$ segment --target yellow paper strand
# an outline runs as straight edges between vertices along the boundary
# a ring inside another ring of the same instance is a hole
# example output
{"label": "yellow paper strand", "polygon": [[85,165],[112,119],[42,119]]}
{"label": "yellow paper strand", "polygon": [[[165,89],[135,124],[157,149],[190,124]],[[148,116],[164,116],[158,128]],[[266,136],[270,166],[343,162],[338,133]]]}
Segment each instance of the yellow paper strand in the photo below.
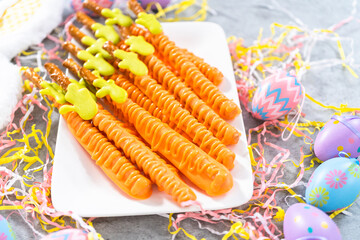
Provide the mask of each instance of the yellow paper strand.
{"label": "yellow paper strand", "polygon": [[[208,0],[202,0],[202,2],[199,10],[194,14],[188,17],[184,17],[180,16],[185,10],[196,5],[196,0],[185,0],[177,4],[172,5],[163,9],[159,3],[157,3],[149,4],[146,10],[147,11],[149,11],[153,4],[154,5],[155,5],[158,11],[155,15],[155,17],[159,19],[161,21],[167,22],[182,21],[203,21],[206,19],[208,6],[207,1]],[[167,17],[166,14],[171,12],[174,12],[174,17],[172,18]]]}
{"label": "yellow paper strand", "polygon": [[328,217],[333,218],[339,214],[346,210],[353,205],[353,203],[348,206],[339,210],[334,211],[334,212]]}
{"label": "yellow paper strand", "polygon": [[226,240],[230,237],[232,236],[233,237],[236,239],[238,238],[234,235],[237,234],[243,239],[250,239],[250,237],[248,233],[246,231],[241,222],[235,222],[231,227],[228,233],[223,236],[222,240]]}
{"label": "yellow paper strand", "polygon": [[[176,229],[178,230],[172,231],[171,232],[172,222],[172,218],[173,214],[172,212],[169,216],[169,220],[168,231],[170,234],[175,235],[180,231],[184,231],[183,232],[189,239],[193,240],[197,240],[198,239],[194,236],[186,232],[185,229],[181,228]],[[200,239],[203,240],[203,239],[204,238]]]}
{"label": "yellow paper strand", "polygon": [[348,105],[342,104],[339,106],[341,107],[329,106],[324,104],[310,96],[311,95],[305,94],[308,99],[320,106],[326,109],[330,109],[341,112],[341,113],[348,112],[360,111],[360,108],[350,108],[346,106]]}
{"label": "yellow paper strand", "polygon": [[23,209],[23,206],[17,205],[13,206],[0,206],[0,211],[3,210],[18,210]]}

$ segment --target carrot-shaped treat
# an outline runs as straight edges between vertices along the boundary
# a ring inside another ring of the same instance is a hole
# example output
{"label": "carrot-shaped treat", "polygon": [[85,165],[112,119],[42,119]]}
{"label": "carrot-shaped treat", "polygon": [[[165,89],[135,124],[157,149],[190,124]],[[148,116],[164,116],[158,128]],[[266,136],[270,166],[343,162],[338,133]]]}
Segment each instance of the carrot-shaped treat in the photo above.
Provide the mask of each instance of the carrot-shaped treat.
{"label": "carrot-shaped treat", "polygon": [[[186,57],[197,66],[202,73],[212,82],[217,86],[218,85],[222,82],[224,77],[222,73],[217,68],[212,66],[207,63],[201,58],[192,53],[185,49],[181,49]],[[142,13],[145,12],[137,0],[129,0],[128,3],[129,8],[138,16]]]}
{"label": "carrot-shaped treat", "polygon": [[153,55],[139,57],[147,64],[149,71],[150,75],[165,87],[171,93],[176,97],[176,99],[202,123],[218,138],[226,145],[232,144],[236,144],[239,140],[240,134],[236,129],[224,120],[217,114],[189,88],[173,73],[169,70],[163,62]]}
{"label": "carrot-shaped treat", "polygon": [[[101,16],[107,18],[107,24],[117,24],[121,28],[121,32],[128,32],[128,28],[127,30],[126,27],[130,27],[133,23],[127,17],[123,15],[119,9],[115,9],[111,10],[106,8],[103,8],[93,1],[87,1],[82,5],[86,8]],[[211,81],[216,85],[219,85],[222,81],[224,77],[222,73],[215,67],[211,66],[207,63],[201,58],[188,51],[189,50],[182,49],[185,56],[196,65],[203,74]],[[128,1],[128,6],[137,16],[142,13],[143,15],[145,12],[144,10],[136,0],[134,1]],[[122,21],[117,19],[123,19]]]}
{"label": "carrot-shaped treat", "polygon": [[150,113],[155,117],[159,118],[160,120],[164,122],[169,123],[169,117],[163,114],[163,113],[160,108],[159,108],[139,89],[136,86],[126,79],[122,78],[118,75],[114,76],[113,74],[113,78],[115,79],[115,83],[119,86],[125,89],[128,93],[130,98],[140,106],[147,110]]}
{"label": "carrot-shaped treat", "polygon": [[[138,89],[134,85],[129,82],[120,82],[116,81],[116,84],[126,90],[128,94],[128,97],[151,113],[154,116],[159,118],[163,121],[169,123],[168,119],[156,105],[149,99]],[[86,43],[93,43],[97,40],[92,40],[91,38],[80,31],[76,26],[70,25],[68,29],[71,36],[75,38],[79,43],[83,43],[84,46],[89,45]],[[70,42],[66,42],[63,44],[63,48],[70,52],[72,55],[76,56],[82,50]],[[105,51],[111,57],[111,55],[104,50],[101,45],[96,53],[101,51]],[[75,66],[74,64],[71,65]]]}
{"label": "carrot-shaped treat", "polygon": [[[148,82],[144,81],[139,82],[135,81],[135,84],[160,108],[169,116],[171,121],[176,123],[178,128],[179,128],[189,135],[198,146],[221,163],[225,165],[228,169],[232,169],[234,166],[235,154],[230,150],[216,138],[201,124],[187,111],[181,107],[180,103],[175,100],[172,96],[152,79],[146,76],[143,76],[138,79],[148,79]],[[120,65],[127,60],[126,68],[138,70],[137,63],[142,63],[137,59],[126,59],[128,54],[137,54],[133,53],[129,53],[122,50],[117,50],[113,53],[118,57],[119,57],[116,51],[122,51],[124,57],[118,67],[125,67]],[[112,55],[115,46],[108,42],[103,46]],[[66,45],[70,45],[70,42],[63,45],[66,49]],[[75,36],[81,36],[80,34],[76,34],[73,30]],[[76,52],[76,47],[72,47]],[[73,53],[75,55],[79,55],[77,54]],[[138,60],[138,62],[134,61]]]}
{"label": "carrot-shaped treat", "polygon": [[174,42],[170,41],[166,36],[161,34],[151,35],[142,29],[134,25],[133,24],[130,28],[132,34],[137,36],[141,35],[158,49],[162,52],[162,56],[168,61],[170,65],[179,71],[180,75],[184,80],[186,84],[192,88],[197,95],[201,98],[219,114],[223,118],[228,120],[233,119],[241,112],[240,108],[232,101],[227,98],[216,86],[203,75],[195,65],[195,64],[188,60],[184,55],[181,49],[177,48]]}
{"label": "carrot-shaped treat", "polygon": [[[182,108],[180,103],[167,91],[153,79],[147,75],[139,76],[132,73],[127,75],[133,80],[135,85],[143,92],[165,113],[169,116],[171,121],[176,123],[178,127],[186,133],[192,138],[193,142],[215,159],[226,166],[229,170],[234,167],[235,154],[230,150],[215,137],[213,135],[205,126],[198,122],[196,118],[190,114],[190,112]],[[117,56],[117,52],[122,50],[114,50],[117,48],[110,42],[106,42],[103,48],[111,54]],[[121,70],[126,73],[128,71]],[[132,64],[135,65],[136,61]]]}
{"label": "carrot-shaped treat", "polygon": [[91,156],[107,175],[115,183],[119,186],[121,184],[125,185],[122,190],[134,198],[143,199],[150,197],[152,191],[151,188],[151,181],[144,177],[140,173],[128,159],[122,156],[120,152],[114,145],[110,143],[108,139],[101,134],[98,129],[93,126],[89,121],[84,121],[74,111],[63,115],[68,124],[70,130],[75,137],[88,152]]}
{"label": "carrot-shaped treat", "polygon": [[[154,151],[158,151],[164,156],[190,180],[194,184],[211,196],[217,196],[227,192],[233,187],[233,180],[229,171],[223,165],[216,161],[200,149],[158,119],[154,117],[129,99],[128,99],[123,103],[114,103],[122,110],[123,114],[127,116],[129,120],[135,127],[139,133],[151,146]],[[81,72],[80,76],[90,83],[92,83],[97,77],[90,72],[86,71],[87,75]]]}
{"label": "carrot-shaped treat", "polygon": [[[119,81],[116,76],[115,80],[117,85],[123,88],[127,91],[128,95],[128,97],[151,113],[154,116],[165,122],[169,123],[169,118],[165,115],[162,112],[152,101],[141,92],[138,88],[128,81]],[[68,51],[73,55],[76,56],[79,51],[81,51],[81,49],[77,47],[77,46],[70,42],[66,42],[63,44],[63,48]],[[74,62],[70,65],[75,66]],[[74,28],[71,29],[74,31]]]}
{"label": "carrot-shaped treat", "polygon": [[[161,121],[166,123],[175,130],[187,138],[190,139],[190,138],[184,131],[177,127],[176,123],[170,121],[170,118],[166,115],[162,113],[161,109],[156,106],[144,93],[133,84],[125,78],[117,75],[113,75],[116,84],[126,90],[129,98],[142,107],[150,113],[155,117],[159,118]],[[77,46],[70,42],[66,42],[63,44],[63,48],[68,51],[73,55],[76,56],[81,49],[77,47]],[[74,27],[69,28],[71,33],[74,38],[78,40],[83,33],[73,26]],[[115,109],[115,114],[120,118],[124,118],[124,116]],[[75,67],[76,63],[73,62],[70,64]]]}
{"label": "carrot-shaped treat", "polygon": [[[153,153],[153,152],[134,136],[130,134],[118,124],[118,122],[109,112],[105,110],[99,104],[97,114],[93,117],[92,122],[99,130],[105,133],[109,140],[113,141],[115,145],[123,150],[126,156],[130,158],[132,162],[138,166],[145,174],[149,176],[154,183],[163,191],[172,196],[174,200],[178,202],[178,203],[190,200],[195,200],[196,197],[192,190],[177,176],[159,156]],[[70,83],[69,79],[61,71],[56,65],[46,62],[45,67],[52,78],[66,88],[66,85]],[[92,83],[98,81],[97,77]]]}
{"label": "carrot-shaped treat", "polygon": [[194,63],[197,68],[212,82],[217,86],[220,85],[220,84],[224,78],[224,76],[221,71],[214,67],[204,61],[204,59],[197,56],[191,52],[186,49],[182,49],[184,55],[193,63]]}
{"label": "carrot-shaped treat", "polygon": [[[64,118],[71,132],[77,140],[96,162],[107,176],[124,192],[130,196],[137,199],[146,199],[152,194],[151,181],[141,174],[134,165],[125,158],[108,139],[101,134],[99,130],[92,125],[90,121],[85,121],[75,112],[70,112],[63,115]],[[51,96],[48,98],[54,101],[56,107],[60,108],[62,105],[54,100],[59,98],[57,96],[60,92],[56,85],[45,81],[31,69],[29,69],[24,71],[24,75],[35,84],[38,88],[42,88],[41,92]]]}
{"label": "carrot-shaped treat", "polygon": [[[69,58],[63,62],[63,66],[67,68],[73,75],[78,76],[79,71],[80,73],[81,66],[78,65],[73,59]],[[139,135],[133,125],[125,122],[126,121],[124,121],[117,123],[122,127],[124,128],[131,134],[136,136],[140,136]]]}
{"label": "carrot-shaped treat", "polygon": [[[114,75],[115,83],[119,86],[127,91],[129,98],[142,107],[154,116],[160,119],[161,121],[166,123],[175,130],[184,136],[188,139],[191,139],[187,134],[180,129],[176,127],[176,123],[170,122],[170,118],[163,114],[159,108],[144,94],[133,84],[125,78],[118,75]],[[71,71],[74,75],[78,75],[80,71],[81,67],[72,59],[66,59],[62,64]],[[69,42],[64,42],[64,49],[68,50],[72,52],[77,51],[76,46]],[[135,130],[131,124],[120,123],[132,134],[138,136],[136,129]],[[124,121],[128,122],[117,108],[114,108],[111,104],[110,106],[117,117]]]}
{"label": "carrot-shaped treat", "polygon": [[[179,48],[163,34],[152,34],[149,32],[133,24],[130,27],[130,31],[133,35],[142,36],[148,41],[154,45],[162,55],[174,68],[178,70],[180,74],[184,79],[186,84],[192,88],[199,97],[200,97],[220,115],[224,119],[234,119],[241,111],[239,107],[225,96],[214,84],[205,77],[195,65],[184,56],[183,51]],[[91,26],[93,20],[84,14],[78,14],[77,19],[88,27]],[[148,24],[152,22],[156,26],[156,19],[143,19],[151,16],[143,16],[145,17],[137,20],[149,28]],[[142,15],[147,14],[143,12],[138,15]]]}
{"label": "carrot-shaped treat", "polygon": [[[139,51],[146,44],[145,40],[140,41],[133,36],[124,41],[127,44],[117,44],[123,49],[128,49],[128,45],[130,45],[129,51],[139,52],[139,54],[148,55],[147,57],[140,57],[147,65],[153,77],[156,79],[180,101],[185,107],[188,110],[214,134],[218,138],[226,145],[235,144],[238,142],[240,134],[237,130],[221,118],[209,107],[193,93],[191,89],[186,87],[185,84],[170,71],[163,62],[153,55],[151,49],[147,52],[148,54]],[[102,46],[97,46],[96,40],[95,40],[81,32],[77,27],[70,25],[68,31],[78,42],[88,46],[88,49],[97,49],[97,52],[105,51]],[[117,81],[116,82],[119,86],[126,89],[131,99],[150,112],[154,116],[159,118],[159,116],[153,114],[152,109],[154,108],[148,108],[137,101],[140,99],[136,96],[141,96],[141,99],[145,99],[129,81],[124,80],[123,82]]]}

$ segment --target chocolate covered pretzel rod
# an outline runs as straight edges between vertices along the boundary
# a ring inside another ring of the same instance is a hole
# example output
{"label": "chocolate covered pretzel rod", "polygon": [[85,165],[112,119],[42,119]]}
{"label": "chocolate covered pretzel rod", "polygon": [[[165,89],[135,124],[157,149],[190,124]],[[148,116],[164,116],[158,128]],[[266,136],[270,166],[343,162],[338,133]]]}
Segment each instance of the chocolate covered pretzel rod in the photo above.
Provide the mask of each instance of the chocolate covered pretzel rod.
{"label": "chocolate covered pretzel rod", "polygon": [[[222,82],[224,77],[222,73],[215,67],[211,66],[207,63],[201,58],[192,53],[185,49],[181,49],[179,48],[188,59],[195,64],[204,75],[211,81],[216,85],[218,85]],[[85,1],[83,5],[86,8],[101,16],[103,8],[95,2],[93,1]],[[129,0],[128,3],[129,8],[137,15],[141,13],[146,12],[144,10],[138,2],[137,0]],[[128,32],[128,30],[124,30],[123,26],[121,28],[122,31]]]}
{"label": "chocolate covered pretzel rod", "polygon": [[[146,75],[142,76],[138,76],[126,70],[118,69],[125,73],[134,83],[144,93],[160,108],[169,115],[171,121],[175,122],[179,128],[180,128],[191,137],[193,142],[215,159],[226,166],[229,170],[234,167],[235,154],[230,150],[215,137],[213,135],[203,124],[199,123],[195,117],[188,111],[182,108],[180,103],[168,92],[152,78]],[[110,42],[105,42],[104,48],[111,54],[116,54],[117,48]],[[122,48],[125,49],[126,45]]]}
{"label": "chocolate covered pretzel rod", "polygon": [[[133,80],[135,85],[153,101],[162,111],[166,112],[172,122],[176,123],[178,128],[184,131],[187,135],[191,137],[194,143],[195,143],[202,149],[221,163],[225,165],[228,169],[232,169],[234,166],[235,154],[230,150],[215,137],[212,134],[205,126],[198,122],[196,118],[191,115],[188,111],[182,108],[179,102],[174,99],[172,95],[165,90],[154,80],[148,76],[136,76],[133,74],[127,74]],[[112,55],[116,49],[110,49],[116,47],[109,44],[109,49],[105,47],[106,50]],[[82,36],[81,35],[78,30],[76,31],[75,27],[72,27],[72,31],[76,37]],[[73,46],[68,48],[77,56],[80,52],[74,52],[77,48]],[[63,45],[66,50],[71,43],[67,43]],[[129,72],[120,68],[119,70],[126,74]],[[83,22],[91,22],[90,20],[82,21]],[[84,17],[89,18],[89,17],[83,14]],[[128,46],[124,45],[124,49]]]}
{"label": "chocolate covered pretzel rod", "polygon": [[[229,171],[221,164],[216,161],[200,149],[158,119],[154,117],[129,99],[122,103],[117,103],[108,98],[105,98],[122,111],[122,112],[136,128],[139,133],[151,146],[154,151],[159,151],[165,157],[189,179],[194,184],[211,196],[216,196],[221,195],[229,191],[233,185],[233,180]],[[85,68],[81,68],[80,75],[91,85],[98,77]]]}
{"label": "chocolate covered pretzel rod", "polygon": [[[133,24],[129,28],[131,34],[138,36],[142,36],[155,47],[164,59],[173,67],[178,70],[187,85],[191,87],[197,95],[201,98],[219,114],[223,118],[228,120],[236,117],[241,111],[239,107],[225,96],[211,81],[204,76],[194,63],[188,60],[183,50],[179,48],[162,33],[154,34]],[[87,0],[86,6],[97,3]],[[144,19],[141,19],[142,24],[148,21]],[[90,22],[82,22],[85,24],[90,24]],[[140,15],[145,14],[143,11]],[[137,5],[135,2],[128,2],[133,3]],[[103,12],[105,8],[100,11]],[[99,6],[97,9],[100,10]],[[78,17],[82,17],[78,15]]]}
{"label": "chocolate covered pretzel rod", "polygon": [[[119,125],[117,120],[107,111],[102,108],[101,105],[98,105],[98,111],[92,119],[92,123],[101,131],[105,133],[109,140],[113,141],[116,146],[124,151],[125,155],[145,173],[158,186],[160,190],[165,192],[173,197],[173,199],[179,203],[190,200],[195,200],[196,198],[195,194],[166,164],[143,143],[129,133]],[[60,69],[55,64],[47,63],[45,67],[52,78],[66,88],[70,85],[70,81]],[[94,81],[99,80],[96,75]]]}
{"label": "chocolate covered pretzel rod", "polygon": [[[90,155],[95,162],[112,181],[116,185],[125,193],[131,197],[138,199],[144,199],[149,197],[152,194],[151,181],[141,174],[133,164],[117,150],[115,146],[89,121],[84,120],[75,112],[73,111],[62,115],[73,135],[82,146]],[[34,83],[37,88],[42,89],[41,91],[47,93],[50,91],[55,91],[53,85],[45,81],[31,69],[27,69],[23,73],[25,77]],[[60,108],[63,104],[58,103],[55,99],[55,97],[49,96],[49,99],[54,102],[56,107]],[[63,81],[62,85],[66,85]]]}
{"label": "chocolate covered pretzel rod", "polygon": [[[169,70],[163,62],[155,56],[151,54],[142,57],[139,53],[139,58],[146,64],[152,77],[162,84],[162,86],[175,96],[178,101],[195,117],[202,123],[218,138],[226,145],[235,144],[238,142],[240,135],[238,131],[232,126],[220,117],[195,94],[193,92],[190,88],[186,87],[184,83],[173,73]],[[90,37],[83,33],[75,26],[71,25],[69,28],[69,33],[79,42],[83,44],[85,39]],[[122,50],[127,50],[129,49],[128,45],[132,46],[134,45],[121,41],[117,44]],[[92,45],[87,49],[96,49]],[[82,21],[86,23],[90,21]]]}

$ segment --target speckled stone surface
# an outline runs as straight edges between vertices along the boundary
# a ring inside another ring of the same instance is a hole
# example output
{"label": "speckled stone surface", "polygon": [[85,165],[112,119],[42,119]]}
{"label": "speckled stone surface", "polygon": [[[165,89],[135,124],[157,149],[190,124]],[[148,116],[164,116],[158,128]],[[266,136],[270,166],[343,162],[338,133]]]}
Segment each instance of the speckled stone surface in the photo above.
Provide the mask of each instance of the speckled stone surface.
{"label": "speckled stone surface", "polygon": [[[304,0],[300,1],[292,0],[270,1],[208,0],[209,7],[216,13],[209,14],[207,21],[218,23],[224,30],[227,36],[243,37],[245,46],[251,44],[258,37],[259,29],[263,28],[263,37],[270,36],[270,23],[277,22],[283,24],[294,24],[294,17],[300,19],[308,29],[320,29],[327,28],[350,16],[352,10],[352,1],[318,0]],[[325,104],[338,106],[342,103],[346,103],[350,107],[360,107],[360,80],[353,78],[347,70],[339,66],[318,70],[311,70],[303,76],[302,82],[309,94],[315,97]],[[94,219],[94,226],[98,232],[102,234],[103,238],[112,240],[121,239],[171,239],[172,235],[168,233],[168,219],[162,216],[153,215],[145,216],[100,218]],[[357,234],[360,223],[360,208],[357,202],[348,210],[348,215],[340,214],[334,220],[337,224],[345,240],[357,239]],[[353,46],[355,50],[353,58],[357,63],[360,58],[360,35],[359,20],[356,20],[352,23],[344,26],[338,30],[339,35],[354,39]],[[315,121],[327,121],[332,113],[332,111],[320,108],[309,101],[305,101],[304,109],[307,119]],[[37,239],[30,229],[18,215],[14,214],[8,220],[13,227],[18,239]],[[214,239],[221,239],[221,236],[214,235],[205,229],[201,229],[196,222],[188,219],[181,223],[184,228],[198,239],[204,238],[209,240]],[[335,44],[331,45],[328,43],[319,41],[314,49],[313,59],[318,59],[339,57]],[[286,142],[272,141],[275,143],[290,149],[295,153],[300,154],[298,150],[302,143],[301,139],[292,138]],[[245,110],[243,114],[246,129],[258,126],[262,122],[254,119]],[[297,170],[289,168],[285,172],[284,182],[291,182],[296,178]],[[278,202],[283,208],[287,209],[285,192],[276,195]],[[51,145],[55,146],[57,117],[55,115],[53,131],[50,141]],[[301,196],[305,194],[305,187],[299,187],[295,189]],[[345,53],[350,52],[349,42],[344,42]],[[179,233],[175,239],[188,239],[183,233]],[[284,11],[280,11],[278,5],[292,13],[292,17]],[[294,199],[287,199],[288,204],[296,203]],[[300,155],[293,155],[289,158],[298,159]],[[309,176],[305,174],[305,181]],[[354,16],[359,18],[359,13]],[[228,230],[225,228],[218,231]],[[283,228],[280,222],[279,227]],[[269,151],[269,155],[274,154]]]}

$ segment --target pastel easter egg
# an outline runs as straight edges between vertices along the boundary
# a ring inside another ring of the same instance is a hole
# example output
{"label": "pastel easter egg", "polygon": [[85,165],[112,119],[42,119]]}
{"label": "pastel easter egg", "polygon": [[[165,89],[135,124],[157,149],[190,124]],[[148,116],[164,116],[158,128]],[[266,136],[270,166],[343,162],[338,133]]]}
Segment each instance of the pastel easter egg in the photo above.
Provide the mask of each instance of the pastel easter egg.
{"label": "pastel easter egg", "polygon": [[88,240],[88,234],[86,231],[78,229],[64,229],[66,230],[61,230],[50,234],[40,239],[43,240],[61,240],[65,239],[70,240]]}
{"label": "pastel easter egg", "polygon": [[338,116],[334,115],[324,126],[318,134],[314,143],[314,150],[315,154],[320,160],[325,161],[331,158],[337,157],[339,154],[339,152],[344,152],[349,156],[353,158],[357,158],[360,154],[360,116]]}
{"label": "pastel easter egg", "polygon": [[302,97],[302,87],[300,83],[295,76],[281,72],[276,72],[268,77],[260,84],[253,97],[252,102],[252,115],[256,118],[264,120],[274,120],[288,113],[295,107],[298,105]]}
{"label": "pastel easter egg", "polygon": [[341,235],[339,230],[337,226],[331,218],[325,213],[319,209],[313,206],[307,204],[301,203],[296,203],[298,204],[291,205],[286,212],[283,225],[283,229],[284,235],[286,240],[303,240],[307,239],[320,240],[341,240]]}
{"label": "pastel easter egg", "polygon": [[[162,8],[165,8],[170,2],[170,0],[138,0],[138,1],[145,10],[147,6],[147,5],[151,3],[155,3],[155,2],[160,4]],[[155,7],[154,9],[156,9]]]}
{"label": "pastel easter egg", "polygon": [[348,206],[356,200],[360,191],[360,168],[359,163],[356,159],[340,157],[327,160],[318,167],[315,170],[309,180],[305,196],[307,203],[315,206],[326,212],[337,210]]}
{"label": "pastel easter egg", "polygon": [[341,235],[339,229],[331,218],[325,213],[319,209],[313,206],[303,203],[297,203],[290,206],[288,210],[286,211],[284,221],[284,235],[286,240],[314,239],[341,240]]}
{"label": "pastel easter egg", "polygon": [[6,219],[2,216],[0,214],[0,239],[12,240],[16,240],[15,235],[10,225]]}

